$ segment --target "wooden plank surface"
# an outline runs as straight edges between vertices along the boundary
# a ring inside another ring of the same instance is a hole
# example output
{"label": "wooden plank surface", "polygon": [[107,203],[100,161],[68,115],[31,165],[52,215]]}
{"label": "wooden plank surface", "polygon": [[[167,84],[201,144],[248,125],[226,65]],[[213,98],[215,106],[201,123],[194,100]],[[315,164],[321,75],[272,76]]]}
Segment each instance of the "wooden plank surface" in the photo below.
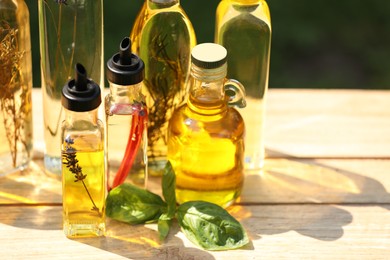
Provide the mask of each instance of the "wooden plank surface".
{"label": "wooden plank surface", "polygon": [[265,142],[268,155],[272,157],[331,158],[390,158],[390,91],[382,90],[337,90],[271,89],[268,93],[265,134]]}
{"label": "wooden plank surface", "polygon": [[[42,166],[43,146],[43,125],[40,89],[33,89],[34,113],[34,160],[28,170],[0,178],[0,259],[67,259],[72,256],[81,259],[292,259],[390,259],[390,91],[334,90],[291,90],[271,89],[268,94],[266,128],[265,135],[268,158],[263,171],[247,171],[242,197],[237,204],[229,208],[233,216],[240,220],[251,238],[251,245],[238,250],[215,252],[201,250],[188,241],[175,223],[168,239],[162,244],[158,239],[156,224],[131,226],[108,219],[108,236],[101,238],[71,240],[64,237],[62,230],[61,184],[60,180],[46,174]],[[149,188],[159,194],[159,178],[150,182]],[[246,126],[250,132],[250,121]]]}
{"label": "wooden plank surface", "polygon": [[305,258],[316,259],[387,259],[390,254],[390,205],[376,206],[297,205],[265,205],[261,206],[238,206],[231,208],[231,214],[241,221],[251,239],[251,243],[242,249],[230,251],[214,252],[201,250],[188,241],[179,229],[177,223],[173,223],[173,229],[165,242],[160,243],[155,224],[132,226],[114,221],[108,221],[108,228],[107,237],[69,240],[63,234],[61,228],[62,219],[60,206],[54,207],[7,207],[7,212],[0,206],[0,235],[2,259],[19,259],[22,250],[24,259],[67,259],[71,256],[81,259],[197,259],[270,259],[301,259]]}

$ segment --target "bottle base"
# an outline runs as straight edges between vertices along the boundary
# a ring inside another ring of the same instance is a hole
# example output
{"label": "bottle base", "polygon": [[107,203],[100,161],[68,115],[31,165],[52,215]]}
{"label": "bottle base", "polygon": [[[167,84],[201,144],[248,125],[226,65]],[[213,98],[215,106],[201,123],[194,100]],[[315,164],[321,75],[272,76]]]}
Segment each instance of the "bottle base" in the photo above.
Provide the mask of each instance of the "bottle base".
{"label": "bottle base", "polygon": [[7,158],[3,160],[1,156],[0,159],[0,177],[3,177],[16,172],[25,170],[28,166],[30,161],[25,161],[22,163],[14,167],[13,168],[12,163],[9,162],[13,160],[9,158]]}
{"label": "bottle base", "polygon": [[244,168],[247,170],[261,170],[264,166],[264,160],[263,156],[251,155],[253,156],[246,155],[245,158],[245,164]]}
{"label": "bottle base", "polygon": [[104,236],[106,227],[104,222],[81,223],[76,223],[64,222],[63,227],[64,234],[69,238],[90,237]]}
{"label": "bottle base", "polygon": [[178,203],[180,204],[184,203],[188,201],[205,201],[216,204],[224,208],[226,208],[234,203],[239,196],[242,191],[237,189],[230,190],[208,191],[191,190],[183,189],[176,188],[176,198]]}
{"label": "bottle base", "polygon": [[55,157],[47,155],[44,155],[44,163],[45,171],[50,174],[57,176],[61,176],[61,166],[62,162],[61,157]]}

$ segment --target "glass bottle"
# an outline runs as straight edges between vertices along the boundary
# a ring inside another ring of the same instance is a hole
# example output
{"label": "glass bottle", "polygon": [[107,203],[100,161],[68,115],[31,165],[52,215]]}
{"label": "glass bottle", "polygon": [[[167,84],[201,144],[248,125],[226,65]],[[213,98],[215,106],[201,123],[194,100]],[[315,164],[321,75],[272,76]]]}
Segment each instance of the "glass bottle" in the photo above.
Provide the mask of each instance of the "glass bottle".
{"label": "glass bottle", "polygon": [[122,40],[119,53],[115,54],[107,63],[106,75],[110,85],[110,92],[105,99],[106,126],[107,136],[107,150],[108,174],[109,178],[108,182],[109,190],[121,184],[126,180],[139,186],[145,187],[147,171],[147,111],[143,95],[141,94],[142,82],[144,75],[144,63],[139,57],[131,53],[131,40],[127,37]]}
{"label": "glass bottle", "polygon": [[1,176],[26,167],[31,159],[33,141],[32,132],[32,102],[31,98],[32,84],[32,71],[31,52],[29,12],[24,0],[0,0],[0,141],[0,176]]}
{"label": "glass bottle", "polygon": [[189,75],[191,49],[196,45],[196,37],[191,22],[182,8],[179,0],[146,0],[146,8],[141,8],[141,13],[137,18],[132,31],[131,36],[134,40],[132,46],[132,50],[139,55],[145,64],[145,78],[143,82],[143,92],[146,97],[146,102],[148,109],[148,171],[149,175],[157,176],[161,175],[166,163],[167,149],[167,129],[169,120],[175,108],[184,103],[188,92],[186,88]]}
{"label": "glass bottle", "polygon": [[44,163],[47,172],[58,174],[61,172],[60,145],[61,145],[60,134],[60,125],[64,118],[64,113],[61,103],[61,91],[64,83],[71,79],[74,67],[77,62],[83,64],[92,77],[100,86],[104,86],[104,81],[103,68],[104,64],[103,53],[103,0],[38,0],[39,29],[40,39],[41,71],[41,84],[43,96],[44,126],[44,138],[45,142]]}
{"label": "glass bottle", "polygon": [[87,73],[85,69],[81,64],[76,64],[76,77],[65,85],[62,92],[62,102],[65,112],[65,119],[62,124],[61,132],[62,172],[63,212],[63,228],[66,236],[71,237],[102,236],[105,232],[105,209],[106,185],[105,165],[104,156],[104,128],[102,123],[98,118],[98,108],[101,102],[101,96],[100,87],[94,82],[87,78]]}
{"label": "glass bottle", "polygon": [[266,1],[262,0],[222,0],[219,4],[216,13],[216,19],[215,42],[224,46],[228,52],[228,70],[227,77],[238,79],[245,86],[247,98],[247,109],[240,111],[246,123],[251,126],[246,133],[246,138],[251,141],[246,142],[245,159],[245,165],[247,169],[259,169],[263,167],[265,151],[264,148],[264,123],[265,101],[268,86],[270,55],[271,33],[271,26],[270,13]]}
{"label": "glass bottle", "polygon": [[218,44],[208,43],[196,45],[192,52],[192,59],[189,101],[175,111],[169,123],[168,154],[168,159],[171,163],[176,174],[176,195],[178,203],[194,200],[205,200],[226,207],[230,205],[240,195],[244,178],[244,137],[245,127],[244,122],[238,111],[231,106],[245,107],[245,91],[242,85],[237,81],[225,78],[227,66],[226,60],[227,50]]}

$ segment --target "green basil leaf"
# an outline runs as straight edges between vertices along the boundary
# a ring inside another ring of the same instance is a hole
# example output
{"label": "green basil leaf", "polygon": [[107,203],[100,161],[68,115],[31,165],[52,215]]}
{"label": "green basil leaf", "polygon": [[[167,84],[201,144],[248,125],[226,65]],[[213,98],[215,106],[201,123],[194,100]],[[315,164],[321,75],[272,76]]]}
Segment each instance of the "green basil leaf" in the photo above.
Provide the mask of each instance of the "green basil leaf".
{"label": "green basil leaf", "polygon": [[118,186],[109,192],[106,201],[106,215],[109,217],[119,221],[126,222],[130,224],[140,224],[157,220],[163,212],[166,212],[166,203],[161,198],[161,197],[144,189],[139,188],[133,185],[126,183]]}
{"label": "green basil leaf", "polygon": [[174,171],[170,162],[168,161],[165,167],[164,172],[162,178],[162,189],[164,198],[168,206],[168,216],[172,218],[175,216],[176,210],[176,197],[175,193],[176,177]]}
{"label": "green basil leaf", "polygon": [[201,201],[190,201],[183,204],[178,207],[177,216],[178,220],[183,232],[190,241],[206,250],[220,250],[235,249],[246,245],[249,241],[247,234],[240,223],[221,207],[212,203]]}
{"label": "green basil leaf", "polygon": [[170,228],[172,224],[172,218],[167,215],[169,214],[163,213],[158,220],[158,233],[159,231],[160,240],[163,240],[168,236]]}

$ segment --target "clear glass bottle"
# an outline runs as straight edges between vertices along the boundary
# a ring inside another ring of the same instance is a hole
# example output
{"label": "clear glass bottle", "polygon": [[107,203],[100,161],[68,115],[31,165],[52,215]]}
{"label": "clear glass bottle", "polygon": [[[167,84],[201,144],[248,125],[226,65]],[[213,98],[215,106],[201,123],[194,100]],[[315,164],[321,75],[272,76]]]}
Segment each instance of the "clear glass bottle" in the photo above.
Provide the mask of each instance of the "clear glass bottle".
{"label": "clear glass bottle", "polygon": [[61,148],[62,156],[63,227],[64,233],[69,237],[103,236],[105,232],[105,212],[106,182],[104,152],[104,129],[103,124],[98,118],[98,108],[101,102],[101,96],[100,87],[94,82],[87,78],[87,74],[85,68],[80,64],[76,64],[76,77],[65,85],[62,92],[62,102],[65,112],[65,119],[62,124],[61,138],[62,142]]}
{"label": "clear glass bottle", "polygon": [[266,93],[268,88],[271,36],[271,24],[269,8],[265,0],[222,0],[219,4],[216,13],[216,19],[215,42],[224,46],[228,52],[228,72],[227,77],[238,79],[245,86],[247,97],[247,108],[241,112],[246,124],[252,126],[247,129],[246,138],[247,138],[245,156],[245,165],[247,169],[259,169],[263,167],[265,154],[264,143],[264,118]]}
{"label": "clear glass bottle", "polygon": [[176,196],[179,203],[194,200],[205,200],[226,207],[230,205],[240,195],[244,178],[244,139],[245,127],[244,122],[238,111],[231,106],[245,107],[245,91],[242,85],[237,81],[225,78],[227,66],[226,60],[227,50],[218,44],[208,43],[196,45],[192,52],[192,63],[191,70],[190,91],[188,103],[175,110],[169,124],[168,153],[168,159],[171,163],[176,174]]}
{"label": "clear glass bottle", "polygon": [[0,0],[0,141],[0,176],[1,176],[26,167],[31,159],[33,141],[32,132],[32,102],[31,98],[32,82],[32,74],[31,51],[30,33],[29,12],[24,0]]}
{"label": "clear glass bottle", "polygon": [[148,109],[148,171],[149,175],[157,176],[161,175],[166,163],[167,149],[167,129],[169,120],[175,108],[184,103],[188,92],[186,88],[189,75],[191,49],[196,45],[196,37],[191,22],[182,8],[179,0],[146,0],[146,7],[141,9],[141,13],[137,18],[131,33],[131,38],[134,39],[132,46],[132,50],[139,55],[145,64],[145,78],[143,82],[143,92],[146,97],[146,102]]}
{"label": "clear glass bottle", "polygon": [[103,32],[103,0],[38,0],[39,29],[40,39],[41,71],[41,84],[43,96],[44,126],[44,138],[45,142],[44,161],[45,168],[49,173],[59,174],[61,170],[60,145],[61,147],[60,132],[60,125],[64,118],[64,113],[61,103],[61,91],[64,83],[72,78],[74,65],[78,62],[83,64],[92,77],[100,86],[104,86]]}
{"label": "clear glass bottle", "polygon": [[139,57],[131,53],[131,43],[129,38],[124,38],[120,45],[120,51],[111,58],[107,63],[106,75],[110,85],[110,93],[106,96],[105,101],[107,141],[107,146],[108,177],[109,175],[108,184],[110,190],[126,181],[139,186],[145,187],[147,172],[147,110],[143,95],[141,94],[142,82],[144,75],[144,63]]}

